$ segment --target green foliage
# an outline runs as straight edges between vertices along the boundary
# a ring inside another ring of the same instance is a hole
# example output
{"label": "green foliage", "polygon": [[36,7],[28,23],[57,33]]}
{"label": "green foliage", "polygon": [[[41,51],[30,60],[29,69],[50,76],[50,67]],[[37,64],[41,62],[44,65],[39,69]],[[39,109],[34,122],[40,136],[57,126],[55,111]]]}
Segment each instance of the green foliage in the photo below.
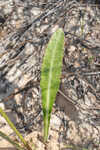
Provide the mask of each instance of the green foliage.
{"label": "green foliage", "polygon": [[13,145],[19,150],[24,150],[24,148],[23,148],[18,144],[11,139],[8,137],[10,136],[8,136],[4,133],[0,131],[0,136],[6,140]]}
{"label": "green foliage", "polygon": [[[63,33],[62,29],[58,29],[53,35],[50,40],[47,47],[43,60],[41,71],[41,79],[40,83],[42,99],[42,103],[44,119],[44,141],[46,142],[48,138],[48,134],[49,128],[50,120],[52,109],[56,96],[58,89],[59,89],[61,72],[62,68],[62,61],[64,53],[64,31]],[[17,129],[16,129],[14,125],[10,120],[4,111],[0,108],[0,113],[2,117],[6,120],[9,125],[13,130],[19,138],[22,143],[23,143],[24,147],[23,149],[18,143],[17,143],[13,141],[4,133],[0,131],[0,136],[5,139],[13,145],[19,150],[32,150],[32,149],[29,145],[24,139]],[[71,145],[67,145],[64,147],[69,148],[74,150],[78,148],[76,147]],[[94,58],[92,57],[90,57],[89,60],[90,61]],[[81,150],[87,150],[85,148]],[[82,29],[82,34],[83,32],[83,27]],[[33,146],[34,148],[34,145]]]}
{"label": "green foliage", "polygon": [[[57,92],[59,88],[60,80],[61,71],[62,65],[62,61],[64,50],[64,34],[62,30],[60,29],[58,29],[54,34],[51,39],[46,50],[45,55],[43,61],[41,73],[41,80],[40,84],[42,92],[42,102],[43,106],[44,122],[44,140],[46,141],[48,136],[48,132],[50,120],[50,116],[51,114],[52,108],[56,95]],[[24,145],[24,149],[31,150],[32,150],[31,148],[19,132],[14,125],[10,120],[4,111],[0,108],[0,113],[2,117],[6,120],[9,125],[13,130],[19,138],[23,144]],[[5,139],[12,144],[19,150],[23,150],[23,149],[20,145],[13,141],[4,133],[0,131],[0,136]]]}
{"label": "green foliage", "polygon": [[[24,145],[27,149],[28,150],[32,150],[28,144],[24,139],[20,133],[19,132],[14,125],[10,120],[4,111],[0,108],[0,113],[2,117],[6,120],[9,125],[19,138]],[[4,138],[2,135],[4,134],[1,133],[0,135]],[[7,137],[6,135],[5,137]],[[17,146],[16,148],[18,148]],[[16,144],[15,145],[16,147]]]}
{"label": "green foliage", "polygon": [[48,44],[47,48],[45,52],[45,57],[44,55],[43,62],[41,72],[41,79],[40,84],[42,95],[42,103],[44,119],[44,141],[47,141],[48,135],[49,126],[50,122],[50,118],[53,104],[56,97],[56,94],[59,88],[60,80],[62,65],[62,60],[64,52],[64,31],[63,33],[62,29],[58,29],[53,35],[51,38],[49,43]]}
{"label": "green foliage", "polygon": [[88,58],[89,63],[90,63],[94,60],[94,56],[92,56]]}

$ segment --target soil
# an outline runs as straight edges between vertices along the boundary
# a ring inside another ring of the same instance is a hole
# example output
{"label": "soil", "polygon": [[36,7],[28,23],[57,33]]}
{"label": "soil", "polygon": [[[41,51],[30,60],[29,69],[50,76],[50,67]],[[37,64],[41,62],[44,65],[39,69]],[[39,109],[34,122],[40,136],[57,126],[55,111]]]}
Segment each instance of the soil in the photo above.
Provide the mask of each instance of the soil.
{"label": "soil", "polygon": [[[81,1],[83,0],[11,0],[7,0],[3,1],[0,1],[0,106],[7,114],[16,127],[27,141],[32,145],[34,144],[33,149],[40,150],[81,150],[85,149],[90,150],[100,150],[100,10],[99,1],[95,0]],[[41,65],[47,44],[51,36],[58,28],[62,28],[65,34],[65,45],[62,71],[60,87],[56,97],[55,103],[53,107],[50,125],[48,144],[43,144],[43,117],[41,101],[40,79]],[[18,138],[8,125],[4,119],[0,116],[0,130],[10,136],[14,140],[20,143]],[[0,137],[0,150],[16,150],[13,146]]]}

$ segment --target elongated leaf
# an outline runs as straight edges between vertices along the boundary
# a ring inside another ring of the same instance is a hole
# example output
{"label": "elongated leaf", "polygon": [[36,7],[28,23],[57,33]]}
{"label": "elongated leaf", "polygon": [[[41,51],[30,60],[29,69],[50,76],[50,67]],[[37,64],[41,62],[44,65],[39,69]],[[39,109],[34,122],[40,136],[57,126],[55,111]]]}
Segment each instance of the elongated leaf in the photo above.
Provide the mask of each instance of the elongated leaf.
{"label": "elongated leaf", "polygon": [[6,140],[13,145],[19,150],[24,150],[24,148],[23,148],[18,144],[11,139],[8,137],[10,136],[8,136],[4,133],[0,131],[0,136],[4,139]]}
{"label": "elongated leaf", "polygon": [[20,139],[22,143],[23,143],[25,147],[27,147],[28,150],[32,150],[30,146],[28,144],[24,139],[23,137],[20,133],[16,128],[12,122],[10,120],[6,114],[2,109],[1,107],[0,109],[0,114],[7,122],[12,129]]}
{"label": "elongated leaf", "polygon": [[41,78],[40,85],[42,93],[42,103],[44,119],[44,140],[46,141],[48,137],[48,133],[50,121],[50,118],[53,104],[56,97],[56,94],[59,88],[61,72],[62,64],[62,60],[64,52],[64,31],[63,33],[62,29],[58,29],[53,35],[51,38],[46,50],[41,70]]}

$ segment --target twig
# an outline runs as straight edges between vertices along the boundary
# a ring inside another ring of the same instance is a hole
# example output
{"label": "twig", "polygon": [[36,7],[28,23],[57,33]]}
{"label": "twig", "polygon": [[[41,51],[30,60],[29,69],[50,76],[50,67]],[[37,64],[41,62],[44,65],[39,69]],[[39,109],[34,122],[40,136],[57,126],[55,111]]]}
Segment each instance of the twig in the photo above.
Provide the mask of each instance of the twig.
{"label": "twig", "polygon": [[7,101],[8,100],[14,96],[24,91],[33,87],[34,86],[39,85],[39,82],[31,82],[30,85],[24,87],[20,89],[17,90],[19,91],[11,93],[10,95],[3,99],[2,99],[1,103],[3,101]]}
{"label": "twig", "polygon": [[73,100],[72,100],[67,96],[60,90],[58,90],[58,91],[65,99],[74,104],[75,104],[77,103],[73,102]]}
{"label": "twig", "polygon": [[82,75],[85,76],[98,75],[100,74],[100,71],[96,71],[98,72],[87,72],[83,73],[82,71]]}

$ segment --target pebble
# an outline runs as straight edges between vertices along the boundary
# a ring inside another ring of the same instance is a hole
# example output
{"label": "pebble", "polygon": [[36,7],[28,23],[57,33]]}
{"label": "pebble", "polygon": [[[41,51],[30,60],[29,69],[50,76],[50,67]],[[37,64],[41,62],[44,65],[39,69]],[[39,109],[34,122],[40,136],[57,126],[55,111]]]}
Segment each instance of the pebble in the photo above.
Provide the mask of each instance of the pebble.
{"label": "pebble", "polygon": [[60,127],[62,122],[60,118],[55,115],[52,114],[51,117],[51,122],[50,120],[51,128],[52,128],[56,130],[59,130]]}

